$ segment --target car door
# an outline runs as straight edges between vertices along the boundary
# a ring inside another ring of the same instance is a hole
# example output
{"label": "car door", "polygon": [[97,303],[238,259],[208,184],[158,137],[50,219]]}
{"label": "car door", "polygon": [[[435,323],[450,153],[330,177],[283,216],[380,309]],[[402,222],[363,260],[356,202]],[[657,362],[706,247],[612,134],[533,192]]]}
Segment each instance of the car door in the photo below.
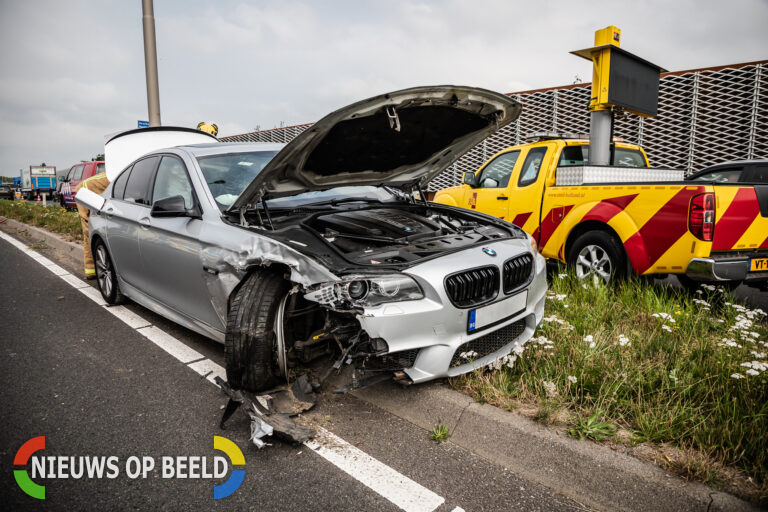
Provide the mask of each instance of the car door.
{"label": "car door", "polygon": [[74,207],[75,205],[74,197],[76,193],[76,189],[78,184],[80,183],[84,167],[84,164],[74,166],[72,170],[68,176],[69,180],[66,190],[64,192],[65,201],[70,205]]}
{"label": "car door", "polygon": [[107,220],[107,236],[112,258],[120,278],[130,285],[145,293],[148,281],[144,273],[139,250],[139,233],[142,221],[147,227],[150,208],[150,186],[159,157],[152,156],[138,161],[118,176],[113,185],[113,197],[105,206],[101,213]]}
{"label": "car door", "polygon": [[[188,216],[162,217],[148,215],[142,222],[139,232],[139,247],[147,283],[147,293],[165,305],[196,320],[220,330],[223,326],[214,311],[205,282],[201,255],[202,247],[198,237],[204,221],[199,218]],[[152,203],[169,197],[180,196],[184,199],[185,208],[190,212],[199,212],[199,205],[185,165],[181,159],[174,155],[164,155],[161,159],[155,176],[151,198]]]}
{"label": "car door", "polygon": [[549,163],[548,150],[551,154],[549,145],[529,148],[522,158],[522,165],[518,166],[513,174],[509,188],[510,202],[509,221],[517,225],[533,236],[538,244],[539,238],[540,225],[544,223],[545,219],[541,210],[543,191]]}
{"label": "car door", "polygon": [[508,220],[509,197],[507,187],[514,168],[520,154],[520,150],[505,152],[497,155],[479,170],[476,179],[477,187],[470,192],[469,206],[491,215]]}

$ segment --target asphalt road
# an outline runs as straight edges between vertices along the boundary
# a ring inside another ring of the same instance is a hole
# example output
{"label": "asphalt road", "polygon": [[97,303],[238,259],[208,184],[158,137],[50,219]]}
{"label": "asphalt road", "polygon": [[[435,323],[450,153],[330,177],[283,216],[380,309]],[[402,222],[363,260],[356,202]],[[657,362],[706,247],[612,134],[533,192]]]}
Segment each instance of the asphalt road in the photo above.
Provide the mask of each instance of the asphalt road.
{"label": "asphalt road", "polygon": [[[248,442],[248,424],[241,414],[234,415],[223,432],[218,425],[226,398],[215,386],[5,240],[0,240],[0,337],[2,349],[0,368],[0,399],[4,409],[0,422],[0,450],[4,466],[0,486],[6,510],[47,509],[130,509],[145,508],[175,510],[198,508],[273,510],[399,510],[395,504],[365,484],[366,457],[354,457],[355,470],[343,471],[307,447],[276,443],[260,451]],[[435,510],[583,510],[583,506],[546,487],[541,486],[450,443],[435,445],[426,431],[352,396],[324,395],[311,415],[324,427],[398,474],[401,479],[445,499]],[[159,461],[161,456],[205,456],[210,460],[221,453],[213,449],[213,437],[218,435],[228,437],[245,453],[245,482],[232,496],[214,501],[212,488],[226,479],[163,479],[158,466],[147,478],[130,479],[122,468],[129,456],[150,456]],[[31,468],[12,464],[18,448],[29,439],[43,434],[46,439],[44,456],[118,456],[121,466],[117,479],[36,478],[36,483],[46,486],[44,503],[25,494],[14,481],[13,470]],[[134,304],[127,307],[216,363],[223,364],[223,346],[179,327]]]}

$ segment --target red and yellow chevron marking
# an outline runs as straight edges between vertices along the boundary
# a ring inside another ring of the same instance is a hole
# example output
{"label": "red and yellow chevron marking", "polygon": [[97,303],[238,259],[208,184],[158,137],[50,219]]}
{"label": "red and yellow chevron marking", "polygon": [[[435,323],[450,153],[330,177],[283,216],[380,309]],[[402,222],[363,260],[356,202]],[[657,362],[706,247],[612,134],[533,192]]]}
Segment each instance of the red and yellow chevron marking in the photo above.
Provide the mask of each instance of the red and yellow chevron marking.
{"label": "red and yellow chevron marking", "polygon": [[761,215],[757,196],[753,187],[725,186],[715,186],[716,202],[716,222],[712,251],[741,251],[768,248],[768,218]]}
{"label": "red and yellow chevron marking", "polygon": [[[752,187],[679,185],[647,185],[556,187],[545,191],[543,214],[539,233],[535,227],[533,234],[540,237],[540,250],[544,256],[564,261],[567,237],[575,227],[585,221],[598,221],[609,225],[621,238],[631,263],[638,274],[667,273],[683,273],[693,257],[708,257],[711,250],[728,251],[754,250],[768,247],[768,218],[761,216],[756,194]],[[716,219],[714,242],[705,242],[694,237],[688,229],[689,208],[692,198],[700,193],[716,192]]]}

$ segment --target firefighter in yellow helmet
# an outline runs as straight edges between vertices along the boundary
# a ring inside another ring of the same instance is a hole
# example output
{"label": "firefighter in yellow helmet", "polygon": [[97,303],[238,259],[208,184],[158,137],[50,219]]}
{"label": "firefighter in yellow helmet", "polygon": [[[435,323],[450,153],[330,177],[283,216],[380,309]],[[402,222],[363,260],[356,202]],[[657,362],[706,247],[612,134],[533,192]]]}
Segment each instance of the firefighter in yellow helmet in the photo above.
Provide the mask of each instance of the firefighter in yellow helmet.
{"label": "firefighter in yellow helmet", "polygon": [[[94,262],[90,247],[89,230],[89,224],[90,210],[77,202],[77,208],[80,218],[84,244],[84,271],[86,279],[94,279],[96,275]],[[109,184],[106,173],[100,173],[82,181],[77,187],[75,195],[80,189],[84,188],[98,194],[102,194]]]}
{"label": "firefighter in yellow helmet", "polygon": [[217,136],[218,128],[216,124],[212,123],[201,122],[197,125],[197,129],[213,135],[214,137]]}

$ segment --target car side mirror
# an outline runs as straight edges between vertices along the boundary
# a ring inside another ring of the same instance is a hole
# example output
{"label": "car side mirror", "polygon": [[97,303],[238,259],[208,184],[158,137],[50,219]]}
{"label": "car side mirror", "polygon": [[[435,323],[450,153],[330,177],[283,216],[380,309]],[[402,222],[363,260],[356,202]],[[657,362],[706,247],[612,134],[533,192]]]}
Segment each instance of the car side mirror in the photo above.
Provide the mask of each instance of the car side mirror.
{"label": "car side mirror", "polygon": [[196,208],[190,209],[188,210],[185,206],[185,200],[181,195],[177,195],[155,201],[151,208],[150,215],[154,217],[198,217],[200,216]]}
{"label": "car side mirror", "polygon": [[464,184],[468,185],[473,188],[477,188],[477,180],[476,175],[472,172],[465,172],[463,178],[463,180]]}

